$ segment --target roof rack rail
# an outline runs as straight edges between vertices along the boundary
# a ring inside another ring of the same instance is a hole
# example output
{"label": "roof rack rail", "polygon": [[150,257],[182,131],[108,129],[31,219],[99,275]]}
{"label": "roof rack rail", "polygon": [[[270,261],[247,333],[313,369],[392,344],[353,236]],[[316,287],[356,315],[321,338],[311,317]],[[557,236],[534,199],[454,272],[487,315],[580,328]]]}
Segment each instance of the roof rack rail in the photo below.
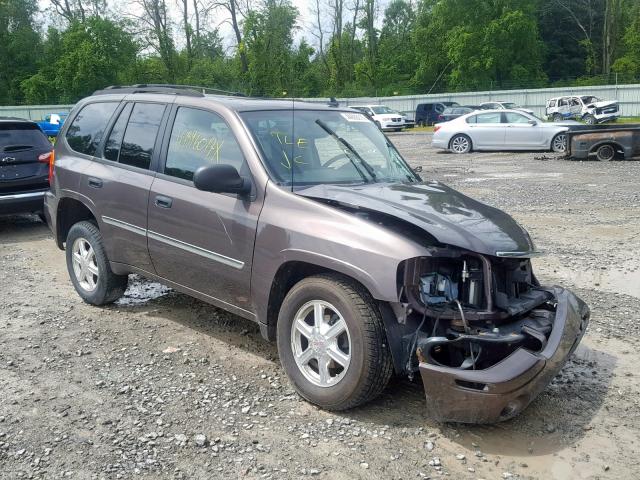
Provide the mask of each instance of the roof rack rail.
{"label": "roof rack rail", "polygon": [[108,86],[101,90],[94,91],[93,95],[100,95],[116,93],[159,93],[179,95],[202,97],[209,92],[219,95],[232,96],[244,96],[244,94],[237,92],[232,92],[208,87],[187,85],[169,84],[135,84],[126,86],[116,85]]}

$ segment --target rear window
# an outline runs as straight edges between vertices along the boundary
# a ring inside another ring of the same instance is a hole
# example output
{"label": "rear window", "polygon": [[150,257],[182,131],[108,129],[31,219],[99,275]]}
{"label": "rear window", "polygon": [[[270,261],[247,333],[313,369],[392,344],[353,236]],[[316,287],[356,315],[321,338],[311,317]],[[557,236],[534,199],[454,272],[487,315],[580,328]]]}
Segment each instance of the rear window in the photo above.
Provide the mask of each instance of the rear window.
{"label": "rear window", "polygon": [[45,135],[36,125],[29,123],[0,123],[0,152],[8,152],[26,150],[33,148],[40,149],[50,149],[51,145]]}
{"label": "rear window", "polygon": [[118,106],[118,102],[99,102],[89,104],[84,107],[75,118],[66,133],[66,139],[71,148],[77,152],[89,155],[94,155],[101,141],[109,120]]}

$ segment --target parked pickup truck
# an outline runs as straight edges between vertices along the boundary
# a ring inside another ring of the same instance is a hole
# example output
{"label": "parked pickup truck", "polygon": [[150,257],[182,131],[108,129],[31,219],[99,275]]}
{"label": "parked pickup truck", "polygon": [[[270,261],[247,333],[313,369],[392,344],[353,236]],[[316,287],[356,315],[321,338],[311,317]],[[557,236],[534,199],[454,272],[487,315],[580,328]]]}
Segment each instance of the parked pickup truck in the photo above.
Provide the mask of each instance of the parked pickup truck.
{"label": "parked pickup truck", "polygon": [[640,126],[626,125],[599,125],[572,129],[567,132],[567,154],[570,158],[579,159],[586,159],[594,157],[601,161],[609,161],[616,158],[623,159],[629,159],[635,156],[640,156]]}
{"label": "parked pickup truck", "polygon": [[61,113],[54,113],[46,114],[43,120],[38,122],[37,123],[41,130],[49,137],[56,137],[68,114],[69,113],[63,112]]}

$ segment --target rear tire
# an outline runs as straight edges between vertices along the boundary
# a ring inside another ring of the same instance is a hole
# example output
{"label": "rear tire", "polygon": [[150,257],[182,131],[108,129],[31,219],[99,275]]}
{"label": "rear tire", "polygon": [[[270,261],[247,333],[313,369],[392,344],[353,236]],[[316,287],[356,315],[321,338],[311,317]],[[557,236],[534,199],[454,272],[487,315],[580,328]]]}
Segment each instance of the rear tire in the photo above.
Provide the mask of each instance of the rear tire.
{"label": "rear tire", "polygon": [[392,363],[383,322],[374,300],[363,287],[338,273],[309,277],[296,284],[287,294],[280,309],[277,327],[277,342],[281,363],[294,388],[306,400],[328,410],[344,410],[366,403],[380,394],[386,386],[392,373]]}
{"label": "rear tire", "polygon": [[104,246],[101,234],[96,224],[90,221],[81,221],[72,226],[67,236],[66,245],[66,258],[68,271],[73,284],[77,292],[84,301],[93,305],[103,305],[113,302],[122,296],[127,287],[128,275],[115,275],[111,269]]}
{"label": "rear tire", "polygon": [[614,146],[607,144],[606,145],[602,145],[598,148],[596,152],[596,156],[599,161],[607,162],[613,160],[615,157],[616,152]]}
{"label": "rear tire", "polygon": [[451,138],[449,145],[450,150],[457,154],[465,154],[470,152],[472,147],[472,143],[470,138],[466,135],[462,134],[457,134]]}

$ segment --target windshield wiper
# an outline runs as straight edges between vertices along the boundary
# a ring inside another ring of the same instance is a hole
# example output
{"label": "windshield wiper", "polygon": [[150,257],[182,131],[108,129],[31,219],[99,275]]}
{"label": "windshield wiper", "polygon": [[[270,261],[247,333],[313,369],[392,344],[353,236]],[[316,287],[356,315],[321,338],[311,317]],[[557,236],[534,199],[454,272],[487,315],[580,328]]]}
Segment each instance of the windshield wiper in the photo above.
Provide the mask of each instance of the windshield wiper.
{"label": "windshield wiper", "polygon": [[[345,139],[341,137],[320,119],[318,119],[314,122],[317,124],[325,131],[350,152],[357,158],[361,165],[365,168],[367,172],[371,177],[374,183],[377,179],[375,172],[372,166],[362,158],[358,152]],[[351,156],[346,155],[363,178],[366,182],[366,179]]]}

